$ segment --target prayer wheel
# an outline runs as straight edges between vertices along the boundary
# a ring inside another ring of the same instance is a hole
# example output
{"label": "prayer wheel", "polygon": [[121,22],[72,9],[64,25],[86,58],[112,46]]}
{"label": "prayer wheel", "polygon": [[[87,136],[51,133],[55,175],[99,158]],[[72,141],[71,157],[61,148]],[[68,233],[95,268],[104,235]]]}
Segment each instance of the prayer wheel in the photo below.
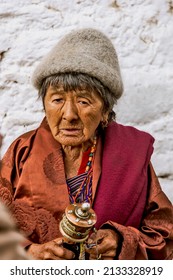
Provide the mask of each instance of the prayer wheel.
{"label": "prayer wheel", "polygon": [[66,239],[73,242],[78,243],[82,243],[87,240],[88,237],[90,232],[94,226],[97,220],[96,214],[95,213],[93,209],[91,209],[90,204],[86,202],[82,203],[80,203],[70,204],[65,210],[65,212],[62,219],[60,223],[60,231],[65,238]]}

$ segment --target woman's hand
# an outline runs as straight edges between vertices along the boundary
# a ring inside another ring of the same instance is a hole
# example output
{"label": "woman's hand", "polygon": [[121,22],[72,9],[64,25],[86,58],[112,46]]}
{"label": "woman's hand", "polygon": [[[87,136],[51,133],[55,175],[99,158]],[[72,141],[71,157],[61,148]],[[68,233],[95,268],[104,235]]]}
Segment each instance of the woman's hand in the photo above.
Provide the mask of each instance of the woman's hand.
{"label": "woman's hand", "polygon": [[33,259],[38,260],[69,260],[73,259],[75,255],[74,254],[72,251],[67,249],[63,247],[63,240],[62,238],[58,238],[56,239],[43,244],[34,244],[30,245],[29,250],[28,248],[28,253]]}
{"label": "woman's hand", "polygon": [[92,260],[98,259],[107,260],[112,260],[115,258],[118,245],[119,237],[119,236],[114,230],[110,229],[101,229],[94,233],[90,236],[90,237],[88,241],[89,246],[88,247],[93,246],[90,244],[97,244],[97,247],[96,245],[90,248],[87,248],[85,252],[89,253],[89,259]]}

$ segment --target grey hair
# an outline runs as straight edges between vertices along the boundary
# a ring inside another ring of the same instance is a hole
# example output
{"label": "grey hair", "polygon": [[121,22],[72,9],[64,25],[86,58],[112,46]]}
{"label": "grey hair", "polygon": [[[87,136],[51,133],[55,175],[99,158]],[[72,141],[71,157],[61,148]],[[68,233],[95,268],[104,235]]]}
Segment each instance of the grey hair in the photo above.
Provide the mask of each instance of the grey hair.
{"label": "grey hair", "polygon": [[113,109],[114,106],[117,102],[117,100],[107,87],[103,86],[103,84],[97,79],[86,74],[78,73],[59,73],[61,74],[57,74],[46,77],[43,81],[38,93],[39,97],[42,98],[43,105],[44,107],[44,99],[48,88],[51,86],[57,87],[58,86],[63,86],[64,91],[68,91],[83,90],[95,91],[99,94],[103,101],[104,105],[104,112],[108,112],[109,113],[108,118],[108,122],[109,122],[115,119],[116,115]]}

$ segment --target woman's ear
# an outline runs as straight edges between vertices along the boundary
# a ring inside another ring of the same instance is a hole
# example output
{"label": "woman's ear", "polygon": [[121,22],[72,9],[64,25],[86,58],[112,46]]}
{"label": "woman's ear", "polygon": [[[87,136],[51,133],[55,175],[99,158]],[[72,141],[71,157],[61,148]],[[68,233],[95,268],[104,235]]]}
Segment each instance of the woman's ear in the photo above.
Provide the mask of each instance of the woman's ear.
{"label": "woman's ear", "polygon": [[109,111],[105,111],[107,112],[103,112],[102,119],[102,121],[108,121],[109,117]]}
{"label": "woman's ear", "polygon": [[104,128],[108,126],[108,120],[109,112],[105,112],[105,114],[104,112],[101,120],[101,124],[102,128]]}

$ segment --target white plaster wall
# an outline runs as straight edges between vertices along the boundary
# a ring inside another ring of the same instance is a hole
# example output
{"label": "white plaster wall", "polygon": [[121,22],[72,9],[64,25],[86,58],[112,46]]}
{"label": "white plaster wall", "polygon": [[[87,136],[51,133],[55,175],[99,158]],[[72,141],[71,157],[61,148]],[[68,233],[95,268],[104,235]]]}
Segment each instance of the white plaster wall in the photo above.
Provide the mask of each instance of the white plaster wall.
{"label": "white plaster wall", "polygon": [[173,202],[173,80],[173,1],[167,0],[131,0],[127,1],[119,0],[115,1],[111,0],[71,0],[67,1],[61,0],[0,0],[0,119],[0,130],[4,137],[1,157],[13,140],[22,133],[34,128],[40,123],[43,114],[41,101],[37,101],[37,93],[30,83],[32,73],[40,59],[50,50],[64,34],[76,28],[85,27],[93,27],[98,28],[104,32],[112,39],[118,54],[125,88],[124,95],[116,107],[118,122],[131,125],[149,132],[155,137],[155,152],[151,160],[164,190]]}

